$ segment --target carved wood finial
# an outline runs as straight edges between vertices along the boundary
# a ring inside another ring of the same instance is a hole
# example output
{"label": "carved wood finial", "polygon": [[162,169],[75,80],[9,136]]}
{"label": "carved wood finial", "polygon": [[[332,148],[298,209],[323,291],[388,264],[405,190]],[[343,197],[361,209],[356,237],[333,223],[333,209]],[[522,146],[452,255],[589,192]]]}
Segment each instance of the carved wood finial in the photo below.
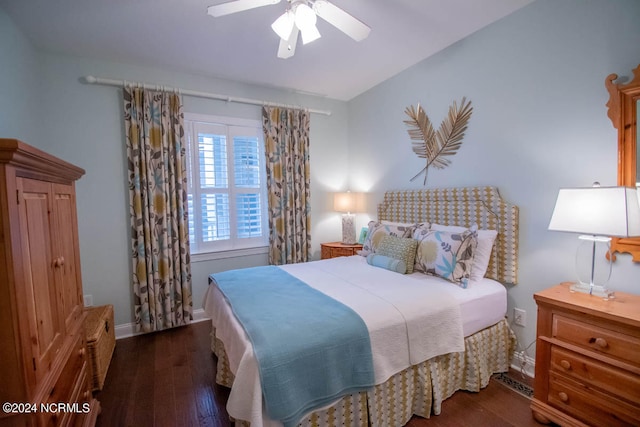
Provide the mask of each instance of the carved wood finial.
{"label": "carved wood finial", "polygon": [[616,129],[621,130],[621,102],[620,93],[629,87],[640,86],[640,63],[632,72],[634,77],[627,84],[613,82],[618,79],[618,75],[614,73],[608,75],[605,80],[605,85],[610,95],[610,97],[606,105],[608,108],[607,114]]}
{"label": "carved wood finial", "polygon": [[608,109],[607,114],[613,124],[614,128],[619,130],[620,104],[620,98],[618,86],[614,81],[618,79],[618,75],[614,73],[607,75],[605,81],[605,85],[609,93],[610,97],[606,105]]}
{"label": "carved wood finial", "polygon": [[634,78],[629,84],[640,84],[640,64],[633,70]]}

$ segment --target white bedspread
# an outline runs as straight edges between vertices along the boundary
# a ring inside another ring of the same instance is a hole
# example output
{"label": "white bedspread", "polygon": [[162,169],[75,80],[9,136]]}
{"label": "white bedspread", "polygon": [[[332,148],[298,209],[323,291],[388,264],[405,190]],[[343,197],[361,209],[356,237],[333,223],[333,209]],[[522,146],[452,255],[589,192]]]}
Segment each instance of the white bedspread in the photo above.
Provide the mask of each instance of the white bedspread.
{"label": "white bedspread", "polygon": [[[421,274],[403,275],[367,265],[365,257],[351,256],[280,267],[315,288],[351,307],[366,323],[371,339],[376,385],[385,382],[388,378],[412,365],[446,353],[464,351],[464,338],[460,310],[455,298],[443,289],[442,285],[430,286],[431,282],[440,280]],[[216,335],[224,343],[231,371],[236,375],[227,405],[227,410],[232,417],[249,421],[254,426],[281,426],[263,413],[260,379],[255,357],[248,337],[234,316],[221,293],[214,284],[207,289],[204,301],[204,309],[216,329]]]}

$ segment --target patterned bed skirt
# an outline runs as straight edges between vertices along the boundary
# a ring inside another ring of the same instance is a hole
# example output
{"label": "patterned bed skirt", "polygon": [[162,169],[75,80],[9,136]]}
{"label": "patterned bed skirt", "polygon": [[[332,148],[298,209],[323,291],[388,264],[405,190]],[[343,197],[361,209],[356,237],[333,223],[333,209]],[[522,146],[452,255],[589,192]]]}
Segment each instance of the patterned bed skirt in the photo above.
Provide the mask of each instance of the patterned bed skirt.
{"label": "patterned bed skirt", "polygon": [[[465,352],[442,355],[406,369],[369,391],[346,396],[330,408],[312,413],[300,423],[300,427],[315,427],[319,426],[334,427],[342,426],[367,427],[401,426],[406,424],[414,414],[426,418],[440,414],[442,402],[458,390],[477,392],[488,385],[491,376],[495,373],[508,371],[516,343],[515,334],[509,329],[508,322],[504,319],[498,323],[466,338],[465,343]],[[215,328],[212,333],[212,350],[218,358],[216,382],[222,386],[231,387],[233,382],[233,375],[230,370],[223,344],[215,335]],[[236,425],[249,426],[248,422],[236,420]]]}

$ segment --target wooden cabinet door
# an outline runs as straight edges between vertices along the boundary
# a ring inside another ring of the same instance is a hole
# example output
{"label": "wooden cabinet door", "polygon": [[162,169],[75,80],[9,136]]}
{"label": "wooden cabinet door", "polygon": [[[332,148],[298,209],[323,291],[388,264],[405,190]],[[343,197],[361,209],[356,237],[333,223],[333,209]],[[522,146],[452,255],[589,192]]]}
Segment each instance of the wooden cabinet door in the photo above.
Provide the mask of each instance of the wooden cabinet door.
{"label": "wooden cabinet door", "polygon": [[50,214],[52,207],[51,183],[23,178],[17,178],[20,225],[20,233],[24,271],[24,289],[27,305],[25,313],[29,323],[30,347],[27,352],[31,354],[35,378],[38,382],[49,369],[62,343],[64,332],[57,308],[59,294],[55,285],[51,240],[51,221]]}
{"label": "wooden cabinet door", "polygon": [[52,233],[53,240],[52,244],[53,252],[54,274],[57,289],[61,289],[60,308],[60,319],[64,321],[65,329],[69,330],[83,312],[81,276],[79,269],[79,259],[75,194],[74,185],[52,184],[53,191],[52,198],[53,202],[52,219],[53,228]]}

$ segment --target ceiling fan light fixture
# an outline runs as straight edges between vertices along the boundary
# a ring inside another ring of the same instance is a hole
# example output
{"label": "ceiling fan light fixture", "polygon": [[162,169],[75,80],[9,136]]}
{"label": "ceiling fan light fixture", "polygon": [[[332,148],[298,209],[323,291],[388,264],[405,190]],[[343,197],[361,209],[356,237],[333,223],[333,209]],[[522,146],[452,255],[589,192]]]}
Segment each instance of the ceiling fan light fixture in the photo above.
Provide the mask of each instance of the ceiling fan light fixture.
{"label": "ceiling fan light fixture", "polygon": [[316,13],[306,3],[301,3],[296,6],[295,13],[295,24],[301,32],[303,44],[309,43],[321,37],[321,36],[316,26],[317,18]]}
{"label": "ceiling fan light fixture", "polygon": [[[301,34],[303,44],[307,44],[321,37],[316,24],[318,17],[327,22],[356,41],[364,40],[372,29],[365,24],[339,7],[327,0],[286,0],[289,5],[285,13],[279,16],[271,25],[272,29],[280,37],[277,58],[287,59],[294,55],[299,34]],[[218,17],[281,2],[283,0],[219,0],[224,2],[207,7],[207,13],[212,16]]]}
{"label": "ceiling fan light fixture", "polygon": [[321,37],[321,35],[315,25],[311,26],[308,26],[310,27],[304,29],[300,29],[303,45],[305,45]]}
{"label": "ceiling fan light fixture", "polygon": [[295,18],[293,13],[289,8],[285,13],[278,18],[271,26],[274,32],[283,40],[287,40],[291,34],[293,27],[295,23]]}

